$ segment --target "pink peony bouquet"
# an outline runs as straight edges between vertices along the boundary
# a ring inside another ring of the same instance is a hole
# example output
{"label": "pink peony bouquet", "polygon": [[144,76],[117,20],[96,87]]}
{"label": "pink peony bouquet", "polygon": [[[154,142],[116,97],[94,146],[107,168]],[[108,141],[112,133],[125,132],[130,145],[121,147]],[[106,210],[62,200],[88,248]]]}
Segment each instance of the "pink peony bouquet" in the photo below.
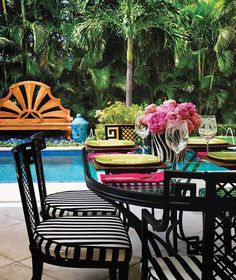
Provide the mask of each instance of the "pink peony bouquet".
{"label": "pink peony bouquet", "polygon": [[166,126],[168,120],[185,120],[188,125],[189,134],[195,129],[199,127],[201,123],[201,119],[200,115],[196,112],[196,106],[190,102],[186,102],[178,104],[175,100],[169,100],[164,102],[159,106],[155,104],[148,105],[144,110],[144,114],[140,116],[139,121],[142,125],[147,125],[150,132],[153,132],[157,134],[164,134]]}

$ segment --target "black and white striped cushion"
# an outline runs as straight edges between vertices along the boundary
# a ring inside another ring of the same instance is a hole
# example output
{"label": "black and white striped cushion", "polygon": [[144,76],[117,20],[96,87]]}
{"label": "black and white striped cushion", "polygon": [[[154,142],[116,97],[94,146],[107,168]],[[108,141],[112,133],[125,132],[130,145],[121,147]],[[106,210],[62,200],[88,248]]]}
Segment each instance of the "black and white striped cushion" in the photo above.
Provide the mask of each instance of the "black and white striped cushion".
{"label": "black and white striped cushion", "polygon": [[97,215],[101,216],[106,215],[116,215],[117,211],[115,207],[95,194],[89,190],[81,190],[79,191],[67,191],[55,193],[48,195],[45,201],[45,206],[46,212],[49,217],[54,218],[65,216],[88,216]]}
{"label": "black and white striped cushion", "polygon": [[[156,269],[150,265],[149,270],[149,275],[148,279],[153,280],[153,279],[158,280],[181,280],[179,279],[188,280],[200,280],[201,278],[202,256],[180,256],[176,257],[170,257],[156,258],[155,261]],[[236,259],[231,256],[215,256],[214,265],[214,269],[213,273],[214,279],[219,280],[229,279],[230,280],[236,280],[236,273],[235,275],[236,267]]]}
{"label": "black and white striped cushion", "polygon": [[175,279],[194,280],[200,280],[201,273],[201,269],[202,257],[200,256],[178,256],[178,258],[174,257],[170,257],[156,258],[155,261],[157,269],[155,271],[153,267],[149,267],[150,275],[149,279],[173,280]]}
{"label": "black and white striped cushion", "polygon": [[85,216],[81,217],[64,217],[56,219],[50,219],[43,222],[38,226],[34,234],[34,239],[36,242],[37,246],[41,253],[49,256],[69,261],[70,260],[81,262],[82,261],[109,262],[125,262],[130,260],[131,256],[131,246],[129,238],[122,222],[118,216]]}

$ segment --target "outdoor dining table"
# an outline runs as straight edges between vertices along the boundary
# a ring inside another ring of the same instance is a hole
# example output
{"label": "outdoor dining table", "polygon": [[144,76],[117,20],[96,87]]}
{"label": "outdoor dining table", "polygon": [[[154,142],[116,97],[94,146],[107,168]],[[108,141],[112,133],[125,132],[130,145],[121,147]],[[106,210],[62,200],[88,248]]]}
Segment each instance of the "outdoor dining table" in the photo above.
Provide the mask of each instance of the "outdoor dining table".
{"label": "outdoor dining table", "polygon": [[[89,151],[83,148],[82,155],[85,173],[85,178],[88,188],[109,201],[120,210],[128,221],[129,226],[133,227],[136,231],[139,237],[141,238],[141,220],[127,207],[124,205],[133,205],[156,209],[163,209],[163,217],[165,214],[165,203],[163,193],[163,182],[159,182],[156,184],[146,182],[137,184],[133,183],[127,184],[121,183],[123,184],[106,184],[100,181],[99,174],[106,173],[104,169],[102,173],[100,168],[96,169],[96,164],[88,158]],[[232,172],[223,163],[217,165],[217,161],[211,160],[210,162],[206,156],[200,157],[195,151],[189,150],[187,158],[184,162],[179,163],[179,169],[186,171],[195,171],[202,172],[206,171],[211,172],[218,171],[222,171]],[[236,170],[236,162],[231,163],[230,169]],[[156,168],[156,171],[163,171],[163,166],[161,162],[160,168]],[[171,163],[167,163],[165,167],[166,168],[170,167]],[[107,165],[107,170],[112,173],[112,171]],[[125,172],[121,167],[120,173]],[[196,193],[199,195],[200,191]]]}

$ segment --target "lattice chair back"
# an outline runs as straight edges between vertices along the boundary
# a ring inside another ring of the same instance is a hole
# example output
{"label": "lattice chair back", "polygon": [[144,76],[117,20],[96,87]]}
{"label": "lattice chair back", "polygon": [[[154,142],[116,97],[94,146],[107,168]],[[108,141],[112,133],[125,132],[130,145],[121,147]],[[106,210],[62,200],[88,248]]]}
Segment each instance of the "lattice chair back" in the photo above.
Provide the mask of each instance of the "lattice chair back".
{"label": "lattice chair back", "polygon": [[[214,251],[215,261],[218,261],[219,256],[227,255],[232,257],[232,262],[236,263],[236,204],[235,205],[235,211],[228,211],[228,209],[220,211],[221,207],[217,208],[218,212],[215,216],[215,226],[214,247]],[[231,174],[229,178],[228,175],[224,180],[220,180],[217,178],[212,178],[212,180],[215,180],[215,184],[216,200],[219,200],[219,203],[231,203],[226,201],[231,198],[236,203],[236,179],[230,180]],[[236,280],[236,275],[235,278]]]}
{"label": "lattice chair back", "polygon": [[[236,227],[235,221],[236,213],[236,174],[232,174],[225,172],[227,173],[211,173],[207,174],[206,197],[210,207],[206,209],[205,218],[205,229],[203,239],[204,244],[203,245],[203,265],[207,273],[209,267],[213,267],[213,279],[216,279],[228,277],[228,279],[236,279],[236,237],[235,233]],[[213,246],[213,258],[209,258],[208,247],[212,242]],[[213,232],[212,236],[210,233],[211,229]]]}
{"label": "lattice chair back", "polygon": [[23,208],[27,229],[30,242],[32,244],[34,232],[40,221],[36,200],[34,188],[33,181],[30,168],[30,165],[34,163],[34,158],[32,152],[32,148],[30,143],[24,143],[26,144],[21,144],[12,149],[13,156],[15,164],[17,179],[19,186],[20,192]]}
{"label": "lattice chair back", "polygon": [[41,204],[41,214],[44,220],[47,216],[45,208],[45,200],[47,196],[47,192],[46,187],[44,172],[42,157],[41,151],[46,148],[46,142],[44,137],[44,133],[40,132],[31,136],[30,138],[32,141],[32,147],[34,155],[35,162],[35,166],[39,191],[40,200]]}

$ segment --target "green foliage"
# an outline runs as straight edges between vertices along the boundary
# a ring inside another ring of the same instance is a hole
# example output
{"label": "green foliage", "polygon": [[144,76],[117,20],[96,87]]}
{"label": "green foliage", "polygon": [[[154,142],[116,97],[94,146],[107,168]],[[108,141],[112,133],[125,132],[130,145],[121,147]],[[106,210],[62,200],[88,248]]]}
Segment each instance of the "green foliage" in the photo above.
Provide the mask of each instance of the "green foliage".
{"label": "green foliage", "polygon": [[113,104],[111,104],[103,110],[101,111],[97,111],[95,117],[99,118],[98,119],[98,122],[104,124],[133,124],[136,116],[139,111],[142,110],[141,106],[134,104],[129,107],[126,107],[125,104],[119,101],[117,101]]}
{"label": "green foliage", "polygon": [[[0,15],[0,81],[1,95],[5,96],[10,85],[21,80],[33,79],[44,82],[51,86],[53,93],[62,100],[63,105],[71,109],[73,115],[80,112],[90,121],[92,128],[94,121],[94,112],[107,107],[108,102],[125,101],[126,79],[126,38],[132,38],[133,48],[133,101],[137,104],[157,103],[169,98],[175,98],[178,102],[191,101],[196,104],[200,113],[214,113],[221,122],[234,123],[236,119],[236,97],[235,93],[236,83],[235,78],[236,70],[235,48],[236,50],[235,21],[236,4],[234,0],[197,0],[171,1],[150,0],[146,1],[132,0],[110,1],[98,0],[94,1],[82,0],[61,1],[57,0],[12,0],[4,2],[3,11]],[[120,108],[121,114],[125,113]]]}
{"label": "green foliage", "polygon": [[[225,136],[226,134],[227,129],[230,128],[232,129],[234,137],[236,134],[236,124],[228,123],[224,123],[226,124],[218,124],[217,127],[217,135],[220,135]],[[230,136],[232,135],[230,134],[229,134]]]}
{"label": "green foliage", "polygon": [[[83,145],[83,144],[73,141],[62,140],[62,139],[54,141],[56,140],[52,138],[48,138],[50,139],[46,139],[46,146],[49,147],[81,147],[82,149]],[[14,141],[0,141],[0,147],[14,147],[20,143],[16,140],[17,141],[12,140]]]}
{"label": "green foliage", "polygon": [[95,117],[99,123],[99,124],[96,125],[95,133],[97,138],[99,139],[103,139],[105,135],[104,126],[106,124],[134,124],[136,116],[137,116],[138,112],[142,110],[142,106],[136,105],[138,104],[133,104],[129,107],[126,107],[125,104],[119,101],[114,102],[116,103],[111,104],[107,107],[102,110],[98,110],[95,115]]}

